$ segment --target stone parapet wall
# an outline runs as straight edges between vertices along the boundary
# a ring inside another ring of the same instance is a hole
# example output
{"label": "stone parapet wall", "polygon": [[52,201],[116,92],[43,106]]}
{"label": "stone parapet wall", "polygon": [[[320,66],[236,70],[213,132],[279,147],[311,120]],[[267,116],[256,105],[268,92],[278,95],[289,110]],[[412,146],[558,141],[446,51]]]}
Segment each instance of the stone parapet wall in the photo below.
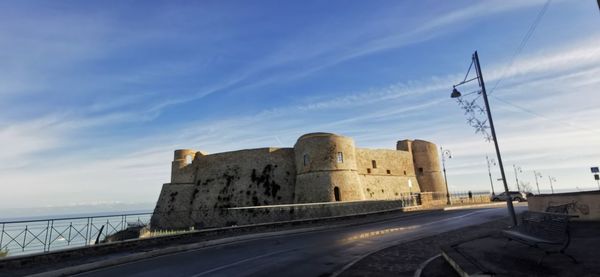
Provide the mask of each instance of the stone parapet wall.
{"label": "stone parapet wall", "polygon": [[266,223],[279,222],[295,220],[316,219],[340,216],[346,216],[390,210],[406,207],[419,207],[412,205],[418,201],[415,197],[413,201],[403,200],[334,202],[265,206],[231,208],[216,210],[214,216],[195,216],[200,211],[191,211],[179,210],[161,214],[157,213],[152,217],[151,228],[154,230],[167,230],[188,229],[192,227],[197,229]]}
{"label": "stone parapet wall", "polygon": [[431,193],[423,193],[419,194],[413,194],[413,197],[400,200],[352,201],[344,202],[333,202],[298,204],[243,207],[229,208],[217,210],[213,216],[206,216],[196,215],[199,211],[176,210],[166,214],[154,214],[151,229],[187,229],[191,227],[198,229],[205,228],[277,222],[296,220],[315,219],[331,217],[356,215],[366,213],[371,213],[396,209],[403,209],[416,210],[427,208],[443,207],[446,201],[434,200]]}

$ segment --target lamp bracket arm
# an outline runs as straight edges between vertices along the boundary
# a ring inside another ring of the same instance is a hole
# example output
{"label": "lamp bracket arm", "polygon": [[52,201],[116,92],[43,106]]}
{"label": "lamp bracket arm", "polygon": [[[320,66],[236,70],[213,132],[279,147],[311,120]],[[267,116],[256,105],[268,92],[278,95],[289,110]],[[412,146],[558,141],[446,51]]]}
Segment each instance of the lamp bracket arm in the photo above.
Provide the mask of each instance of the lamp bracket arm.
{"label": "lamp bracket arm", "polygon": [[474,78],[467,80],[465,80],[453,86],[456,87],[462,85],[466,83],[468,83],[475,80],[479,78],[480,77],[474,77]]}

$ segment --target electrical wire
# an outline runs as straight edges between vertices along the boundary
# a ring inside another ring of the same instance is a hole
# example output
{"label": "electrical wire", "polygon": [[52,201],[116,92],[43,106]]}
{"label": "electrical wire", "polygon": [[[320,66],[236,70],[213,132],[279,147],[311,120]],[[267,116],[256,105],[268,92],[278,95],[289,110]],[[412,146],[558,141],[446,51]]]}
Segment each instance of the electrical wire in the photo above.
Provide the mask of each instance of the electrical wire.
{"label": "electrical wire", "polygon": [[552,0],[547,0],[547,1],[538,13],[538,14],[521,41],[521,42],[513,54],[511,58],[510,62],[503,70],[500,77],[496,82],[488,94],[488,95],[492,94],[497,87],[505,77],[508,71],[514,64],[518,55],[520,54],[527,44],[527,43],[532,36],[539,23],[546,12]]}
{"label": "electrical wire", "polygon": [[517,105],[506,100],[500,98],[495,95],[494,95],[490,97],[492,97],[497,100],[505,104],[513,107],[522,111],[543,119],[554,122],[554,123],[559,122],[563,124],[567,125],[573,128],[589,132],[593,132],[595,133],[600,132],[600,130],[590,129],[592,128],[587,128],[582,126],[576,125],[570,122],[561,120],[560,119],[550,118],[546,116],[536,112],[530,109],[528,109],[519,105]]}

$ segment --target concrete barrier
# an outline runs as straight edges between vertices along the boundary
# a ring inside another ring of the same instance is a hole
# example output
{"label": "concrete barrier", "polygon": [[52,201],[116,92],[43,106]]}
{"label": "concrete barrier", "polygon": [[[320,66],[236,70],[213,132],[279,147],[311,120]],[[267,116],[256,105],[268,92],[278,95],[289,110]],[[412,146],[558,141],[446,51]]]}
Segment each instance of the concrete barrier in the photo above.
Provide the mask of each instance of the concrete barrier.
{"label": "concrete barrier", "polygon": [[600,191],[588,191],[584,192],[565,193],[555,194],[545,194],[528,197],[528,207],[530,211],[547,212],[545,211],[552,212],[566,213],[579,216],[573,220],[594,221],[600,221]]}

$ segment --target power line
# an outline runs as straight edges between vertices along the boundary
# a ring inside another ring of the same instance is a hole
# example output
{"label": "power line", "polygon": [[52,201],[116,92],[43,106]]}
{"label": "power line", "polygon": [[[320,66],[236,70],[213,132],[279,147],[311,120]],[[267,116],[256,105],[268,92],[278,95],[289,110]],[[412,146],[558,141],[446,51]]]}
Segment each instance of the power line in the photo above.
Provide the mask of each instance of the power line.
{"label": "power line", "polygon": [[518,109],[522,111],[543,119],[554,122],[554,123],[559,122],[570,127],[581,130],[595,133],[600,131],[600,130],[596,130],[594,129],[576,125],[570,122],[561,120],[560,119],[550,118],[546,116],[536,112],[532,110],[510,102],[506,100],[504,100],[500,98],[495,95],[491,96],[497,100],[503,103]]}
{"label": "power line", "polygon": [[512,67],[517,57],[525,47],[527,43],[533,34],[539,23],[546,12],[552,0],[547,0],[547,1],[539,12],[535,19],[530,26],[528,30],[525,34],[519,45],[515,51],[512,56],[509,64],[503,70],[500,77],[496,82],[488,94],[492,94],[496,88],[504,78],[509,69]]}

